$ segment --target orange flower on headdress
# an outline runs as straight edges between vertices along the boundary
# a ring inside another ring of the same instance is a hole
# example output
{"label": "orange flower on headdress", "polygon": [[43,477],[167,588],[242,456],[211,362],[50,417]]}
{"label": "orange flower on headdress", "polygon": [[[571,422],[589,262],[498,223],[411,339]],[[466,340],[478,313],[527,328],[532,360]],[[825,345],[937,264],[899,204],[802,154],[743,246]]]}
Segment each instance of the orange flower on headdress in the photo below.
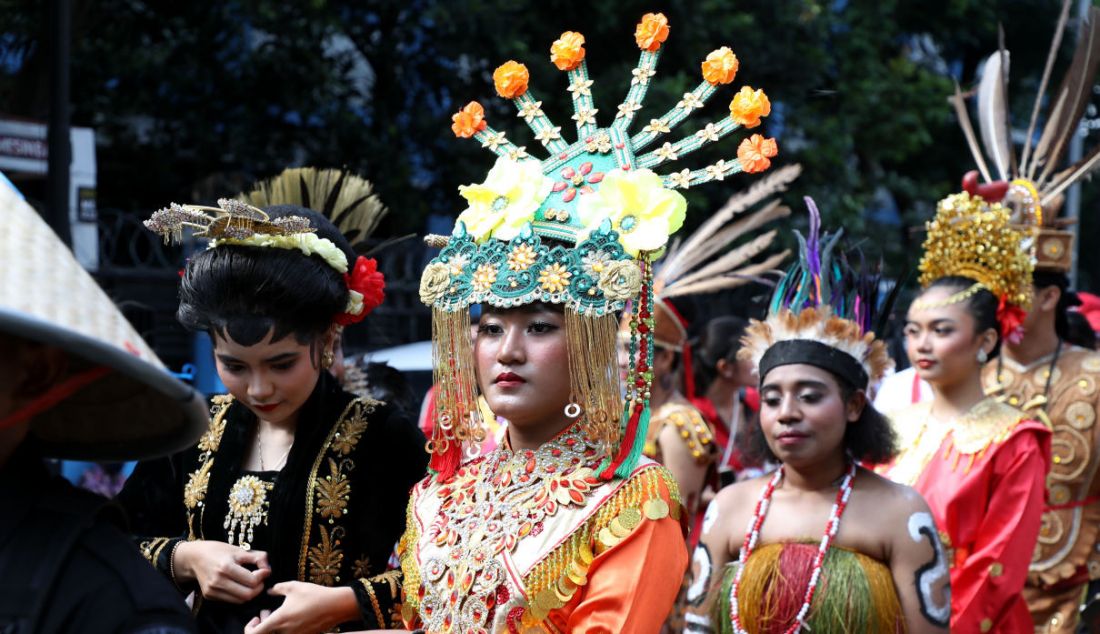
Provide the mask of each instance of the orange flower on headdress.
{"label": "orange flower on headdress", "polygon": [[702,65],[702,73],[705,80],[712,85],[727,84],[733,81],[739,68],[739,60],[729,47],[723,47],[709,53]]}
{"label": "orange flower on headdress", "polygon": [[744,139],[738,147],[737,156],[744,173],[758,173],[767,170],[771,164],[770,158],[775,157],[778,152],[777,144],[774,138],[765,138],[758,134],[754,134],[750,138]]}
{"label": "orange flower on headdress", "polygon": [[764,91],[759,89],[755,90],[748,86],[743,86],[738,94],[734,96],[730,104],[730,111],[732,119],[746,128],[753,128],[760,125],[760,119],[770,114],[770,102]]}
{"label": "orange flower on headdress", "polygon": [[562,34],[560,38],[553,43],[550,50],[551,54],[551,60],[560,71],[571,71],[578,67],[583,60],[586,52],[584,48],[585,39],[583,35],[577,32],[567,31]]}
{"label": "orange flower on headdress", "polygon": [[486,128],[487,124],[484,118],[484,109],[478,102],[472,101],[461,110],[452,116],[452,130],[457,137],[464,138],[469,138]]}
{"label": "orange flower on headdress", "polygon": [[659,50],[662,44],[667,38],[669,34],[669,26],[667,18],[661,13],[646,13],[636,27],[635,38],[640,49],[651,52]]}
{"label": "orange flower on headdress", "polygon": [[493,74],[494,85],[497,92],[500,96],[509,99],[514,99],[526,93],[528,87],[529,75],[527,67],[523,64],[510,60],[498,67]]}

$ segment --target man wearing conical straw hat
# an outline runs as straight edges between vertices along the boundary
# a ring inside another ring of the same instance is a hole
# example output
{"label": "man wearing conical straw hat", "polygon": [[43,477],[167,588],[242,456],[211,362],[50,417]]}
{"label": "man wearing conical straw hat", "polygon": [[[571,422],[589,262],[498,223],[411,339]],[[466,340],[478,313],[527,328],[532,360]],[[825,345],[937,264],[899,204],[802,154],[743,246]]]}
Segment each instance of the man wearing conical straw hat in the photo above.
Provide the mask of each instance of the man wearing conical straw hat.
{"label": "man wearing conical straw hat", "polygon": [[167,454],[195,441],[207,423],[202,400],[195,391],[173,378],[100,288],[32,208],[10,186],[0,184],[0,211],[6,226],[0,237],[0,509],[0,631],[22,633],[87,632],[192,632],[194,626],[182,599],[172,586],[149,567],[131,541],[114,525],[123,519],[106,501],[47,474],[42,457],[117,461]]}

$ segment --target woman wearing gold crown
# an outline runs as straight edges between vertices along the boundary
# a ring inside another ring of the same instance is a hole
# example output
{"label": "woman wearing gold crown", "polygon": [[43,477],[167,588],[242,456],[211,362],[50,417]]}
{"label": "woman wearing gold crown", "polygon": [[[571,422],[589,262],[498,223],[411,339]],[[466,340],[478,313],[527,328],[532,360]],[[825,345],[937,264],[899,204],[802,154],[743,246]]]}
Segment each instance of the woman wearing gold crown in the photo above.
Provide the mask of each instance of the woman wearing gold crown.
{"label": "woman wearing gold crown", "polygon": [[[431,446],[433,475],[416,486],[401,547],[406,625],[430,632],[657,632],[672,606],[688,559],[680,524],[682,513],[676,483],[664,468],[641,456],[649,418],[653,360],[654,295],[651,265],[685,217],[686,201],[675,189],[767,168],[776,146],[758,135],[743,141],[739,159],[663,176],[651,170],[743,126],[755,127],[766,113],[764,93],[746,88],[728,117],[708,125],[705,132],[642,153],[734,76],[737,60],[728,48],[714,52],[703,65],[704,80],[673,109],[632,136],[627,130],[644,96],[669,27],[664,15],[648,14],[634,33],[642,53],[630,91],[609,128],[597,127],[582,35],[568,31],[551,46],[551,60],[569,76],[579,140],[567,145],[529,91],[527,67],[507,61],[493,73],[498,94],[512,100],[551,156],[540,162],[487,126],[482,107],[473,102],[453,117],[456,135],[476,138],[500,156],[483,184],[460,188],[468,204],[441,252],[424,271],[420,293],[433,312],[437,398]],[[500,445],[486,456],[470,457],[484,434],[477,403],[478,394],[510,424]],[[635,305],[628,345],[631,360],[625,398],[620,393],[616,355],[617,313],[629,299]],[[471,346],[468,330],[470,304],[483,305],[476,343]]]}
{"label": "woman wearing gold crown", "polygon": [[935,219],[929,225],[920,267],[923,292],[909,308],[905,328],[907,354],[921,378],[932,386],[933,400],[901,410],[893,420],[903,451],[884,473],[893,480],[914,486],[925,497],[943,533],[952,577],[951,628],[961,632],[1030,632],[1033,626],[1021,594],[1038,534],[1050,457],[1050,429],[1011,407],[984,396],[981,381],[982,365],[997,353],[1002,337],[1015,337],[1029,298],[1033,261],[1026,247],[1029,237],[1011,226],[1006,208],[965,192],[941,200]]}
{"label": "woman wearing gold crown", "polygon": [[949,596],[948,577],[936,528],[928,507],[912,489],[889,482],[863,466],[889,460],[895,453],[895,439],[888,421],[869,404],[866,391],[870,382],[879,379],[890,363],[885,346],[871,330],[879,313],[888,314],[892,298],[880,305],[877,274],[853,270],[838,248],[839,234],[819,236],[819,216],[809,198],[811,233],[802,243],[801,258],[777,285],[766,320],[749,325],[741,354],[758,365],[761,398],[760,425],[750,435],[751,452],[781,464],[778,472],[725,487],[707,509],[701,541],[693,556],[688,623],[700,631],[764,634],[794,634],[798,632],[946,632]]}
{"label": "woman wearing gold crown", "polygon": [[[231,394],[215,398],[212,425],[196,446],[170,458],[140,464],[118,499],[134,518],[141,550],[183,593],[196,592],[195,611],[202,632],[322,632],[344,623],[388,628],[399,592],[400,572],[386,572],[391,549],[401,533],[409,489],[425,472],[424,437],[389,405],[346,393],[329,373],[338,327],[358,322],[382,301],[383,280],[373,261],[354,254],[345,235],[363,238],[378,219],[380,205],[369,194],[369,183],[335,171],[292,170],[250,196],[267,211],[236,200],[219,200],[220,209],[174,205],[153,215],[146,225],[169,238],[191,225],[210,240],[209,248],[192,257],[184,270],[178,316],[186,328],[211,334],[218,373]],[[323,213],[281,202],[324,205]],[[343,235],[327,217],[342,219]]]}

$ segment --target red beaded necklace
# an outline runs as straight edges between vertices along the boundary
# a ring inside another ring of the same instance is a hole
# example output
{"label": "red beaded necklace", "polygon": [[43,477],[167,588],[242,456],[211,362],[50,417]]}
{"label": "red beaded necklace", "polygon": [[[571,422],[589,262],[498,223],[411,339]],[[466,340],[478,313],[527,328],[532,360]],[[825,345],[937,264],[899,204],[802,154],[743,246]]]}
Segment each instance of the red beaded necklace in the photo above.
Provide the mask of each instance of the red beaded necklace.
{"label": "red beaded necklace", "polygon": [[[838,530],[841,517],[846,507],[852,491],[852,484],[858,467],[852,461],[840,486],[814,562],[809,583],[805,593],[804,602],[796,616],[795,621],[787,630],[785,634],[796,634],[804,628],[816,589],[825,556]],[[749,634],[741,624],[739,616],[738,593],[742,576],[745,566],[755,547],[775,489],[784,477],[784,466],[780,466],[766,487],[757,503],[748,527],[747,533],[739,555],[740,564],[730,594],[730,619],[735,634]]]}

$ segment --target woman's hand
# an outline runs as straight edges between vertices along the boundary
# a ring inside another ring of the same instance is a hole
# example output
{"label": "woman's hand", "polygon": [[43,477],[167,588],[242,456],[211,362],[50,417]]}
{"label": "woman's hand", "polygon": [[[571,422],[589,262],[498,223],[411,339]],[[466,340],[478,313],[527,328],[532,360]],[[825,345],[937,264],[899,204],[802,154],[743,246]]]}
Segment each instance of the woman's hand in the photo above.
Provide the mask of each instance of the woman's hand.
{"label": "woman's hand", "polygon": [[[173,566],[177,582],[197,582],[202,594],[206,599],[236,604],[247,602],[261,593],[264,587],[264,580],[272,573],[266,552],[260,551],[249,551],[223,542],[203,540],[181,542],[174,552]],[[254,566],[255,570],[247,569],[246,565]]]}
{"label": "woman's hand", "polygon": [[263,611],[246,625],[244,634],[274,634],[278,633],[313,634],[328,631],[340,623],[355,620],[359,617],[359,608],[354,592],[350,587],[331,588],[310,583],[291,581],[276,584],[267,593],[271,595],[286,597],[281,606],[274,611]]}

